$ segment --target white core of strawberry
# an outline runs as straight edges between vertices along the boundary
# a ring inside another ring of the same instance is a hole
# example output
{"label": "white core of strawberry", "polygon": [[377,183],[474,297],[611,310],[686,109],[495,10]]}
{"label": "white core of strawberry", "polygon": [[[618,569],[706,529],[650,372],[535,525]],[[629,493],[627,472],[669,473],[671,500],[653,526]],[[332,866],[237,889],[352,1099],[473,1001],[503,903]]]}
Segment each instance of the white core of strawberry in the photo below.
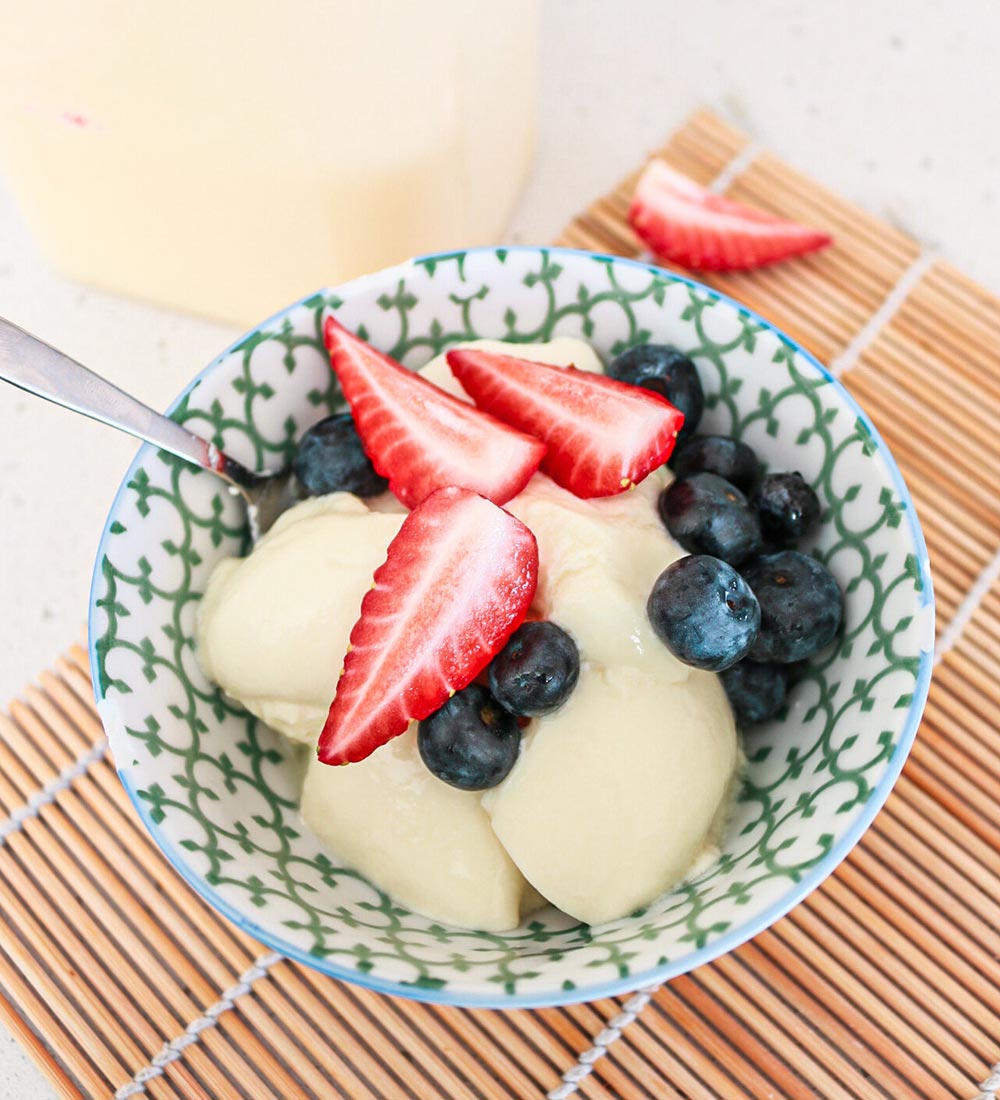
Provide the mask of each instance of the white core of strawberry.
{"label": "white core of strawberry", "polygon": [[[672,179],[667,180],[651,175],[649,179],[643,177],[635,193],[635,201],[640,207],[634,218],[637,223],[674,219],[683,222],[698,216],[700,211],[710,216],[712,229],[722,233],[730,232],[773,240],[777,230],[791,239],[801,237],[813,237],[817,231],[812,228],[773,217],[763,212],[757,217],[750,217],[746,212],[714,207],[705,202],[703,196],[686,190],[679,193]],[[644,203],[656,209],[641,209]]]}

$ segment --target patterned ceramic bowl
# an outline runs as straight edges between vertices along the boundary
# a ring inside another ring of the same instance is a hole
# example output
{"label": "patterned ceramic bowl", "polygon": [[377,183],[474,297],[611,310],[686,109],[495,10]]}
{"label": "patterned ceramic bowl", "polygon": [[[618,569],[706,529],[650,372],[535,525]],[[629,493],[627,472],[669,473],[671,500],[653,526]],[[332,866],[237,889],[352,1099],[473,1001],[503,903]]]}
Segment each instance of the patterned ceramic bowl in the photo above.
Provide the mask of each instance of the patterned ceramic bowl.
{"label": "patterned ceramic bowl", "polygon": [[846,594],[846,628],[835,651],[814,666],[794,693],[785,716],[755,733],[748,745],[749,769],[718,864],[635,914],[599,927],[587,927],[549,911],[504,936],[451,928],[408,911],[322,848],[299,820],[296,805],[299,766],[287,744],[219,693],[200,671],[192,646],[198,602],[216,560],[249,549],[241,509],[216,479],[146,445],[138,454],[113,504],[97,557],[90,612],[91,662],[97,697],[122,780],[146,826],[179,872],[204,898],[260,941],[323,972],[386,992],[466,1006],[537,1006],[613,995],[686,972],[764,930],[821,882],[856,843],[887,796],[913,740],[930,680],[934,606],[925,547],[908,491],[890,454],[859,407],[817,361],[759,317],[710,289],[644,264],[565,249],[493,248],[425,257],[333,290],[320,291],[261,324],[210,365],[177,400],[172,415],[253,467],[288,465],[301,432],[341,402],[319,335],[324,309],[332,306],[345,324],[413,368],[456,341],[490,336],[527,343],[562,335],[584,337],[607,359],[634,343],[656,340],[678,344],[695,358],[709,399],[702,429],[736,435],[752,444],[772,469],[798,469],[813,483],[824,505],[824,524],[812,550],[835,572]]}

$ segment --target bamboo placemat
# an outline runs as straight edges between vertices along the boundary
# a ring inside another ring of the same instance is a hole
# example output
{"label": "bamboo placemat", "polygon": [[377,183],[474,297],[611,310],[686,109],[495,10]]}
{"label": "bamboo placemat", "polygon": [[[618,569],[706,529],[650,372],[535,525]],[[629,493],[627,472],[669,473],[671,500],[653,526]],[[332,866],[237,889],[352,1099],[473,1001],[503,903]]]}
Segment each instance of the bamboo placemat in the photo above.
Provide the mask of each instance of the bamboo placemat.
{"label": "bamboo placemat", "polygon": [[[885,809],[838,873],[788,916],[744,947],[657,990],[573,1007],[527,1012],[463,1011],[388,998],[331,980],[269,953],[203,904],[167,865],[133,813],[105,750],[82,649],[76,646],[0,717],[0,1010],[63,1097],[240,1100],[569,1097],[575,1090],[590,1100],[753,1098],[921,1100],[994,1096],[1000,1074],[986,1080],[1000,1053],[1000,622],[1000,301],[946,264],[923,255],[916,241],[806,179],[714,117],[699,113],[660,152],[688,175],[762,207],[834,230],[838,244],[826,253],[755,273],[714,277],[711,282],[766,315],[835,367],[888,441],[912,490],[929,544],[938,602],[938,663],[923,724],[907,767]],[[574,220],[559,243],[628,255],[639,252],[625,221],[633,176]]]}

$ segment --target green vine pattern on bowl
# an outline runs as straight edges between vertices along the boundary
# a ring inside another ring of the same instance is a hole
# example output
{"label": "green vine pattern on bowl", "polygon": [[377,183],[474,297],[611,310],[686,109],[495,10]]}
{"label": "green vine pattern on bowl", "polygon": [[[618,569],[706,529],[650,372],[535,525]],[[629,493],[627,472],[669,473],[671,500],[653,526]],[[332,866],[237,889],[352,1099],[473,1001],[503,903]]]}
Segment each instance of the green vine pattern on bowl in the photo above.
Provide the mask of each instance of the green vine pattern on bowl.
{"label": "green vine pattern on bowl", "polygon": [[112,509],[96,568],[91,627],[95,687],[123,781],[157,839],[188,880],[257,938],[330,971],[380,988],[459,1003],[522,1004],[577,999],[684,970],[772,921],[857,838],[899,767],[924,694],[932,627],[931,597],[919,532],[890,461],[848,399],[796,346],[750,313],[703,288],[651,267],[563,250],[497,248],[429,257],[301,301],[244,338],[207,370],[176,404],[174,417],[256,468],[285,467],[304,428],[343,405],[322,345],[321,326],[326,310],[412,368],[456,342],[484,337],[531,343],[565,335],[586,338],[606,360],[633,344],[655,340],[678,344],[695,358],[708,396],[702,429],[747,439],[774,469],[800,469],[816,488],[824,507],[823,527],[811,551],[830,566],[846,591],[846,628],[834,652],[812,665],[783,716],[752,735],[746,745],[748,771],[718,863],[643,910],[594,929],[549,910],[509,935],[451,928],[411,913],[323,849],[297,817],[297,792],[303,756],[208,683],[196,663],[193,638],[198,601],[215,561],[250,548],[241,510],[216,479],[150,447],[141,451]]}

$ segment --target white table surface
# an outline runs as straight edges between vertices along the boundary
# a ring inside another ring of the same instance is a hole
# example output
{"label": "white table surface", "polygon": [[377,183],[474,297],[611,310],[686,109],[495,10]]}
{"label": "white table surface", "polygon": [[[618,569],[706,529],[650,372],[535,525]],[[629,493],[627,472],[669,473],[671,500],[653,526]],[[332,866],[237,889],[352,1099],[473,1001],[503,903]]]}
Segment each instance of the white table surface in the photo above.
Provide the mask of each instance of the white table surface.
{"label": "white table surface", "polygon": [[[643,0],[542,0],[542,66],[538,148],[534,171],[510,225],[509,240],[529,243],[549,241],[572,213],[614,182],[698,106],[713,108],[803,170],[879,215],[897,223],[991,288],[1000,291],[1000,139],[996,117],[1000,80],[994,47],[1000,36],[1000,6],[985,0],[942,8],[935,0],[845,1],[838,3]],[[0,700],[10,697],[82,631],[93,557],[104,517],[135,447],[128,438],[5,387],[0,394]],[[0,313],[49,340],[157,407],[164,407],[197,370],[238,335],[237,330],[117,298],[71,283],[49,268],[36,251],[0,182]],[[0,1096],[5,1100],[48,1100],[54,1095],[14,1040],[0,1030]]]}

